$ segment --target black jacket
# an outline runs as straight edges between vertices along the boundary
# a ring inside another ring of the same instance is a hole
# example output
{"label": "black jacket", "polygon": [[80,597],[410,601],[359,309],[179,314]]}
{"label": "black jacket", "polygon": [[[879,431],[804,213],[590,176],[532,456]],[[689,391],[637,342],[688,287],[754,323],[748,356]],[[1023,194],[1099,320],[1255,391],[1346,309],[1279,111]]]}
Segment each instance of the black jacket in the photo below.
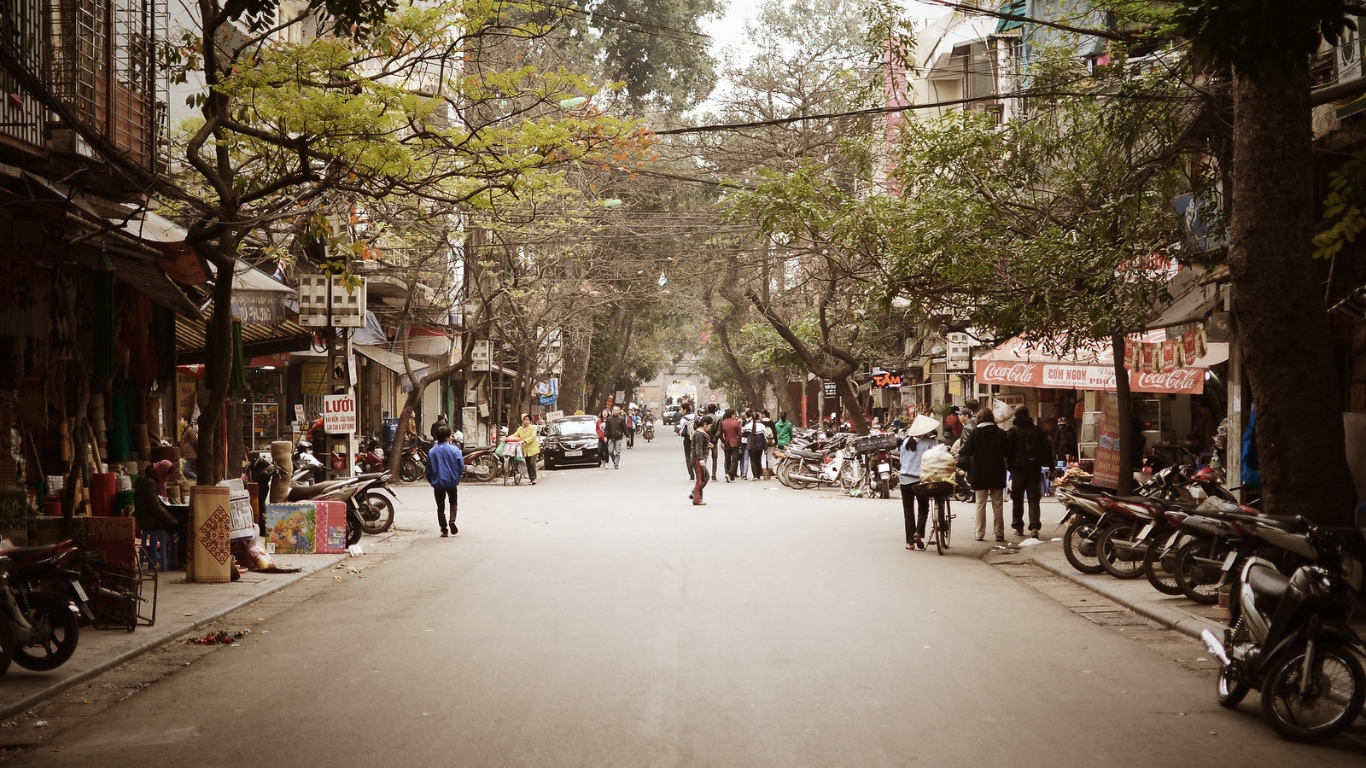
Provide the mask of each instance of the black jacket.
{"label": "black jacket", "polygon": [[623,438],[626,433],[626,421],[624,417],[614,414],[607,419],[604,424],[604,432],[609,440],[614,440]]}
{"label": "black jacket", "polygon": [[1018,416],[1007,434],[1009,444],[1008,461],[1011,472],[1034,471],[1053,465],[1053,450],[1047,435],[1028,416]]}
{"label": "black jacket", "polygon": [[1006,485],[1007,460],[1009,448],[1007,435],[993,423],[982,423],[970,432],[959,452],[959,461],[967,467],[969,482],[974,490],[1004,489]]}
{"label": "black jacket", "polygon": [[164,529],[171,530],[178,526],[178,521],[164,506],[159,495],[159,485],[157,479],[149,468],[140,478],[135,489],[134,513],[139,532]]}

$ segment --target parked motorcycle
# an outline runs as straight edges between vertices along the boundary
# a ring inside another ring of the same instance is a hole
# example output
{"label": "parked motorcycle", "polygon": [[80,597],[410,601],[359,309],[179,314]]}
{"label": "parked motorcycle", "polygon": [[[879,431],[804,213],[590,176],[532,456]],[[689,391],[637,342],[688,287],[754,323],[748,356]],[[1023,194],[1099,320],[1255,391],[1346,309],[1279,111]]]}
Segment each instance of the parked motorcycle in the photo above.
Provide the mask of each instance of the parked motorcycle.
{"label": "parked motorcycle", "polygon": [[[359,542],[365,530],[365,521],[362,517],[356,495],[363,488],[371,485],[377,476],[381,477],[386,473],[340,478],[341,479],[311,484],[291,484],[287,498],[288,502],[311,501],[340,501],[346,503],[346,545],[350,546]],[[268,453],[262,453],[252,463],[249,469],[251,479],[258,484],[263,505],[268,498],[271,482],[281,470],[272,460]]]}
{"label": "parked motorcycle", "polygon": [[391,528],[394,522],[395,510],[394,504],[398,499],[389,485],[392,474],[385,471],[358,475],[359,479],[366,481],[356,493],[355,497],[363,529],[366,534],[377,535],[385,532]]}
{"label": "parked motorcycle", "polygon": [[1366,646],[1347,623],[1362,588],[1363,564],[1366,560],[1366,538],[1360,530],[1319,528],[1305,524],[1301,533],[1283,533],[1298,538],[1304,549],[1312,551],[1314,563],[1298,567],[1288,578],[1273,563],[1254,556],[1242,565],[1235,602],[1239,608],[1221,640],[1208,630],[1201,633],[1206,648],[1221,663],[1216,692],[1217,701],[1224,707],[1235,708],[1250,690],[1260,690],[1262,711],[1270,726],[1286,739],[1309,742],[1326,740],[1344,731],[1356,721],[1366,700],[1366,675],[1357,656],[1366,655]]}
{"label": "parked motorcycle", "polygon": [[[82,606],[89,612],[88,601],[74,571],[67,571],[79,550],[70,540],[51,546],[11,548],[0,554],[0,675],[4,674],[11,662],[30,670],[49,671],[62,665],[73,656],[79,640],[79,628]],[[79,605],[64,594],[47,590],[63,588],[79,596]]]}
{"label": "parked motorcycle", "polygon": [[404,482],[414,482],[424,477],[428,452],[435,442],[421,437],[417,437],[410,440],[405,446],[400,460],[399,477]]}
{"label": "parked motorcycle", "polygon": [[384,457],[384,452],[380,445],[379,436],[369,436],[360,441],[355,459],[356,468],[359,473],[364,474],[383,472],[385,468]]}
{"label": "parked motorcycle", "polygon": [[489,482],[501,476],[502,464],[495,452],[496,448],[491,446],[486,448],[476,449],[464,455],[465,463],[462,479],[468,479],[479,482]]}
{"label": "parked motorcycle", "polygon": [[312,443],[306,439],[301,439],[296,443],[293,455],[293,465],[295,469],[295,474],[291,481],[306,482],[320,482],[326,479],[326,465],[316,456]]}

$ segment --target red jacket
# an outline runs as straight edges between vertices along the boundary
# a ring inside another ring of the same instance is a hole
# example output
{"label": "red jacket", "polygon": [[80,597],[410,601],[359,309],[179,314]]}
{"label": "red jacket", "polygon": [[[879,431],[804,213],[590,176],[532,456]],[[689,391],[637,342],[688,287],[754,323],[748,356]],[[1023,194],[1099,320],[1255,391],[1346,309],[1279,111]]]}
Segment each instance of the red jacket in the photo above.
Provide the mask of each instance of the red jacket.
{"label": "red jacket", "polygon": [[740,421],[733,417],[722,420],[720,425],[724,444],[731,448],[736,448],[741,444],[742,434],[742,426]]}

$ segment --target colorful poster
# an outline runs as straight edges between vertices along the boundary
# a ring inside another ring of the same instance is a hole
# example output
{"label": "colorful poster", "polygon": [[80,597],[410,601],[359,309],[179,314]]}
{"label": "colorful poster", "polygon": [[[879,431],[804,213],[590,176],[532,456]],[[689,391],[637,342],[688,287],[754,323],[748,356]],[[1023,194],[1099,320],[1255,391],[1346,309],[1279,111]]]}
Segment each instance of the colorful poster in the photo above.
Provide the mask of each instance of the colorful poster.
{"label": "colorful poster", "polygon": [[1105,488],[1117,488],[1120,456],[1120,446],[1117,395],[1108,392],[1104,398],[1100,431],[1098,436],[1093,473],[1093,484]]}

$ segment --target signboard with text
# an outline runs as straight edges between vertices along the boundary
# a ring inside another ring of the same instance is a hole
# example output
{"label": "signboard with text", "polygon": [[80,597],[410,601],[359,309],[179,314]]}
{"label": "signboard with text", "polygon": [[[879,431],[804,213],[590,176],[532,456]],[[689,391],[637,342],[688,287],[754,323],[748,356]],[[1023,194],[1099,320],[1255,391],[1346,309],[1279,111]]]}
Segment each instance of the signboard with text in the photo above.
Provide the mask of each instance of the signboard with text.
{"label": "signboard with text", "polygon": [[1105,488],[1116,488],[1118,484],[1120,452],[1120,446],[1117,399],[1117,394],[1106,394],[1104,400],[1100,431],[1098,436],[1093,471],[1093,484]]}
{"label": "signboard with text", "polygon": [[[1037,388],[1115,391],[1115,371],[1108,366],[1022,362],[1006,362],[991,360],[976,360],[975,375],[978,383]],[[1152,373],[1130,372],[1130,388],[1136,392],[1187,394],[1202,394],[1205,370],[1197,368],[1181,368],[1168,373]]]}
{"label": "signboard with text", "polygon": [[324,410],[323,414],[324,430],[330,434],[353,434],[356,429],[356,410],[354,396],[349,395],[325,395],[323,399]]}

